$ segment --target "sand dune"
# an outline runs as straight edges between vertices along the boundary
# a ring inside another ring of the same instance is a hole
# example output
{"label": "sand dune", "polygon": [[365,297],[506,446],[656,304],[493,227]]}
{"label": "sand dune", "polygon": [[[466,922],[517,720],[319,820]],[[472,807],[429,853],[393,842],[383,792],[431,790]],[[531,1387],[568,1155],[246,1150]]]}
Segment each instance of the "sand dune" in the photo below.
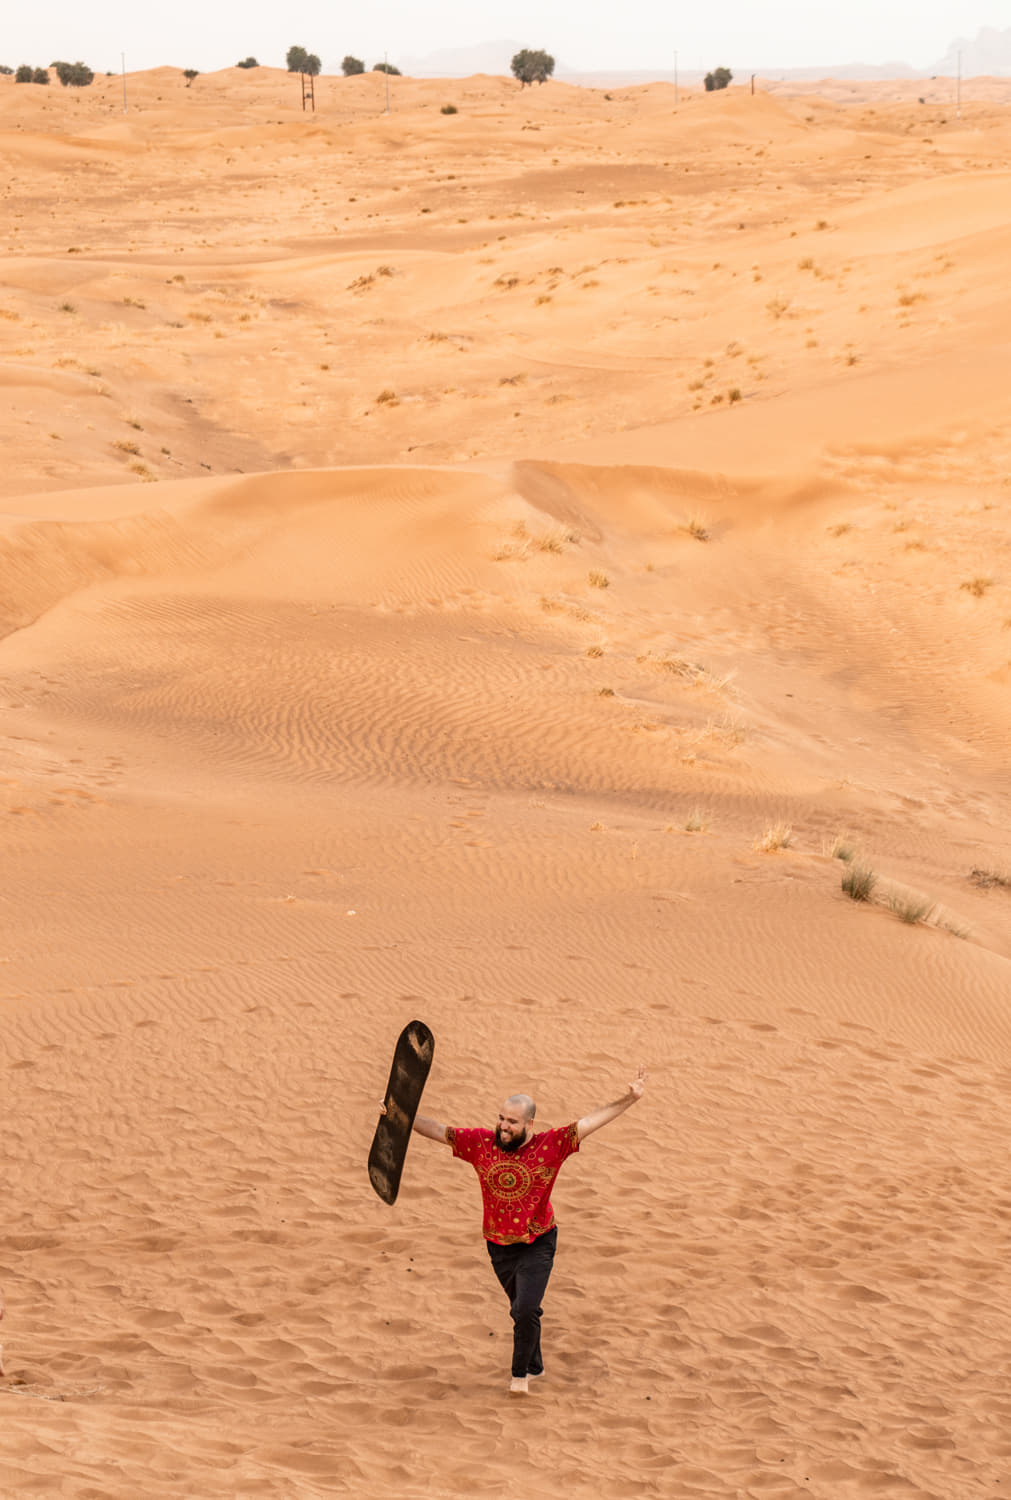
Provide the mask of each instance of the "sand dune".
{"label": "sand dune", "polygon": [[[319,113],[303,118],[294,81],[268,68],[197,78],[164,69],[116,80],[76,92],[0,83],[0,147],[8,183],[0,284],[0,820],[6,832],[0,959],[7,1193],[0,1270],[5,1298],[0,1491],[75,1497],[509,1496],[530,1477],[547,1497],[998,1496],[1011,1486],[1004,1152],[1011,1092],[1011,848],[1007,748],[1011,724],[1007,82],[972,80],[959,118],[920,84],[765,87],[712,98],[668,88],[519,91],[500,78],[425,82],[375,77],[319,81]],[[562,1247],[547,1303],[548,1378],[520,1411],[505,1398],[508,1320],[480,1242],[477,1193],[469,1171],[418,1139],[393,1211],[372,1196],[363,1167],[394,1035],[416,1014],[438,1038],[426,1109],[451,1123],[487,1123],[505,1091],[529,1088],[552,1125],[616,1096],[641,1058],[652,1073],[647,1098],[566,1165],[556,1192]],[[841,881],[859,863],[878,874],[870,902],[848,900]]]}

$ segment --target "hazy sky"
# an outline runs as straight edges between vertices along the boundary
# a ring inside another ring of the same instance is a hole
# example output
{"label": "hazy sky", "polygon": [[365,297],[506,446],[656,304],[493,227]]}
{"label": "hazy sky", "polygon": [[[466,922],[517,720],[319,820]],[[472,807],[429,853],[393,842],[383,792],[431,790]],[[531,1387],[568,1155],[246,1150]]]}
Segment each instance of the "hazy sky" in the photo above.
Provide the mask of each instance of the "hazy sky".
{"label": "hazy sky", "polygon": [[444,48],[509,38],[551,51],[562,63],[578,68],[671,66],[675,47],[684,70],[716,66],[788,67],[822,63],[903,61],[919,67],[937,60],[956,36],[973,37],[981,26],[1011,27],[1011,0],[764,0],[728,0],[678,7],[662,0],[485,0],[480,5],[457,0],[370,0],[357,6],[338,7],[321,0],[298,0],[268,5],[261,0],[173,0],[158,6],[147,0],[7,0],[0,30],[0,63],[44,65],[57,58],[85,61],[98,70],[117,69],[125,49],[128,69],[166,64],[210,71],[253,53],[264,64],[282,65],[287,46],[298,44],[321,55],[325,71],[334,71],[347,51],[364,58],[369,66],[388,50],[391,61]]}

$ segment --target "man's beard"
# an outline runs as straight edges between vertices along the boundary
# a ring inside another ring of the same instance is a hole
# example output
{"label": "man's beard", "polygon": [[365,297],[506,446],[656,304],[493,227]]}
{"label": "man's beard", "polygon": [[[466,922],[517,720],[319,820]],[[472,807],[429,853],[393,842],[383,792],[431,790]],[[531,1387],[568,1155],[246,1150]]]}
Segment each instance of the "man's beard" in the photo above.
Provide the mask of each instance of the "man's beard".
{"label": "man's beard", "polygon": [[523,1135],[514,1137],[510,1140],[505,1140],[502,1135],[499,1127],[496,1127],[495,1134],[496,1143],[501,1150],[508,1153],[515,1152],[526,1143],[526,1131]]}

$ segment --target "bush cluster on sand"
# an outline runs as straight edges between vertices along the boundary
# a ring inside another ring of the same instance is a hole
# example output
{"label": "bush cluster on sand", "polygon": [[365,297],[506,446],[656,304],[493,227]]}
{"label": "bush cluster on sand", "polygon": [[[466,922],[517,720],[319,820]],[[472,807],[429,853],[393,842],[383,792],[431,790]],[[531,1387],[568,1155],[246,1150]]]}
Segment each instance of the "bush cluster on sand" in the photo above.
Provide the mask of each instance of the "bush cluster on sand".
{"label": "bush cluster on sand", "polygon": [[[48,85],[50,81],[48,70],[43,68],[34,68],[30,65],[22,64],[16,69],[15,78],[15,83],[32,83]],[[6,72],[11,72],[8,68]]]}
{"label": "bush cluster on sand", "polygon": [[390,76],[402,76],[401,71],[398,67],[385,61],[381,61],[374,64],[372,71],[386,74]]}
{"label": "bush cluster on sand", "polygon": [[63,86],[83,87],[91,84],[94,79],[94,71],[80,60],[73,63],[58,61],[51,64]]}
{"label": "bush cluster on sand", "polygon": [[364,61],[349,54],[344,57],[341,64],[342,71],[345,77],[359,75],[365,73],[365,66]]}
{"label": "bush cluster on sand", "polygon": [[733,77],[731,70],[721,66],[704,76],[704,84],[706,91],[715,91],[724,89],[728,87]]}
{"label": "bush cluster on sand", "polygon": [[241,61],[237,62],[236,67],[243,69],[251,69],[259,66],[257,59],[252,55]]}

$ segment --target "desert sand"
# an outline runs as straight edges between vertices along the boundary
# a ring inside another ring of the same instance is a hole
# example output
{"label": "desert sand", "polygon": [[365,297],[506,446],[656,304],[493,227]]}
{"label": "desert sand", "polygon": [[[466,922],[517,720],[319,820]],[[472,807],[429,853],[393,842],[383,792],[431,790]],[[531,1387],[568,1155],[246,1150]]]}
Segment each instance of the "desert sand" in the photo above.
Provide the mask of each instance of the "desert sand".
{"label": "desert sand", "polygon": [[[423,83],[375,77],[318,80],[318,112],[302,114],[296,80],[268,68],[184,79],[170,68],[113,80],[78,91],[0,83],[0,436],[0,821],[4,834],[0,979],[3,1159],[0,1493],[106,1500],[283,1497],[859,1497],[954,1500],[1011,1493],[1007,1140],[1011,1122],[1011,385],[1011,82],[973,79],[957,113],[946,85],[747,86],[711,96],[661,85],[607,92],[485,78]],[[528,1400],[508,1400],[508,1312],[482,1246],[477,1182],[445,1149],[416,1138],[394,1209],[372,1195],[363,1165],[397,1030],[417,1014],[438,1039],[424,1111],[451,1124],[490,1124],[505,1092],[529,1089],[550,1126],[620,1095],[640,1060],[651,1073],[646,1097],[565,1165],[554,1196],[562,1237],[544,1323],[548,1374]],[[842,889],[864,866],[878,877],[866,903]]]}

